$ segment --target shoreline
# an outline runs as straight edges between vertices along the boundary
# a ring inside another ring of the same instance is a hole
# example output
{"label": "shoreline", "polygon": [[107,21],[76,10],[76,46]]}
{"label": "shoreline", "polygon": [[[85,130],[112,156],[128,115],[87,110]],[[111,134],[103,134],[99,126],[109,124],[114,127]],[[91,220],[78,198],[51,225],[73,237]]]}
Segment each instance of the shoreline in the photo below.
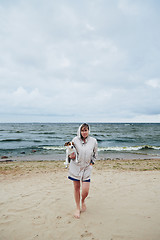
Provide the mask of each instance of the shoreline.
{"label": "shoreline", "polygon": [[[10,175],[17,176],[23,176],[21,175],[36,173],[36,174],[41,173],[62,172],[66,171],[67,173],[67,170],[64,165],[64,161],[60,160],[58,161],[54,160],[46,161],[41,160],[37,161],[29,161],[31,160],[25,161],[21,160],[17,161],[11,161],[7,159],[0,161],[0,171],[1,179],[3,175],[4,176]],[[92,168],[96,171],[105,171],[109,170],[126,171],[160,171],[160,160],[159,158],[157,159],[113,159],[97,160]]]}
{"label": "shoreline", "polygon": [[[53,154],[52,153],[48,154],[43,154],[37,153],[36,151],[30,154],[23,154],[14,156],[10,155],[0,155],[0,162],[15,161],[65,161],[66,154],[65,153],[61,153]],[[139,153],[118,152],[114,153],[110,152],[104,153],[100,153],[99,151],[97,161],[102,160],[124,160],[128,160],[147,159],[160,159],[160,155],[159,154]]]}

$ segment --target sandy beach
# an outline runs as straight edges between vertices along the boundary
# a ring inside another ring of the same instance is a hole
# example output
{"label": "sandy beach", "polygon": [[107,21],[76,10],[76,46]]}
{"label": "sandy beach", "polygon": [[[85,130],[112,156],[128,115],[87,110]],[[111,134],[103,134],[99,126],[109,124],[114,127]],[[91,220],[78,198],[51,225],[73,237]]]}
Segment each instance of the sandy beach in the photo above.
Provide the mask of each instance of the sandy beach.
{"label": "sandy beach", "polygon": [[97,161],[93,169],[91,185],[89,196],[86,202],[87,206],[87,211],[81,214],[80,219],[75,219],[73,215],[75,207],[72,182],[67,179],[67,172],[62,161],[30,162],[16,162],[0,163],[0,240],[63,240],[61,239],[70,240],[81,240],[160,240],[160,234],[160,160],[151,159],[149,160],[115,160]]}

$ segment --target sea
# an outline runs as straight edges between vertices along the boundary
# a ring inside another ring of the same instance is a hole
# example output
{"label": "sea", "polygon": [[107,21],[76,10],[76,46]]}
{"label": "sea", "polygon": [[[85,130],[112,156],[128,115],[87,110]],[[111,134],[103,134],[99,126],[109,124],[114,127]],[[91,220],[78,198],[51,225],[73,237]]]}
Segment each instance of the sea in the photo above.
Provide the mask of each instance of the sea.
{"label": "sea", "polygon": [[[78,127],[82,123],[0,123],[0,161],[4,161],[4,159],[10,160],[23,161],[31,160],[35,161],[56,160],[65,160],[65,155],[66,149],[64,143],[72,140],[77,134]],[[141,159],[160,158],[160,123],[89,123],[90,127],[90,135],[98,140],[98,160],[107,159]]]}

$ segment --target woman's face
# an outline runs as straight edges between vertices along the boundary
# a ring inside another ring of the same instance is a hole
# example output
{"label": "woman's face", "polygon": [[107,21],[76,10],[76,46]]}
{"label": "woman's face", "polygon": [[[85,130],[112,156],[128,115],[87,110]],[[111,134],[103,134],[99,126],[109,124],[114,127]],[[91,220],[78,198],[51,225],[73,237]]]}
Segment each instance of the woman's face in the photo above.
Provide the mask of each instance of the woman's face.
{"label": "woman's face", "polygon": [[89,132],[88,128],[84,127],[82,127],[81,130],[81,136],[85,139],[88,137],[89,133]]}

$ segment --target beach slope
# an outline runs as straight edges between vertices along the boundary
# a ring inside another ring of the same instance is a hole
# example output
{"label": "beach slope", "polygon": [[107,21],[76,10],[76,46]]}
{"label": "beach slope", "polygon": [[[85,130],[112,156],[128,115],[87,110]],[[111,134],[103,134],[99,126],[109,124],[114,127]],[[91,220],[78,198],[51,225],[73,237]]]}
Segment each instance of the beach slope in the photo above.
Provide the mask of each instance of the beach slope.
{"label": "beach slope", "polygon": [[139,163],[135,161],[118,161],[98,161],[93,169],[91,185],[89,196],[87,200],[87,211],[81,214],[80,219],[74,219],[73,214],[75,207],[72,182],[67,179],[67,171],[64,167],[63,162],[24,162],[2,163],[0,165],[0,240],[42,240],[46,239],[55,240],[72,240],[70,239],[78,240],[82,239],[91,240],[145,240],[160,240],[160,213],[159,209],[160,205],[160,189],[159,185],[160,181],[159,160],[155,161],[150,169],[151,164],[144,160]]}

